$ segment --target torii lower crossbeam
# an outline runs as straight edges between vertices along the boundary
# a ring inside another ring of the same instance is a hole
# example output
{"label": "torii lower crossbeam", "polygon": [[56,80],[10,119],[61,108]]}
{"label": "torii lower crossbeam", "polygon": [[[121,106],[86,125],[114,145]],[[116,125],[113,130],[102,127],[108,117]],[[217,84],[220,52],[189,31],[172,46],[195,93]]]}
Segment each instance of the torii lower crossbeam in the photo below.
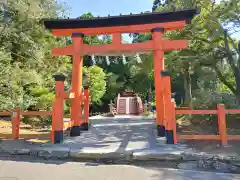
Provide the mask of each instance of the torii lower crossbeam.
{"label": "torii lower crossbeam", "polygon": [[[102,56],[113,56],[130,55],[135,54],[137,53],[142,54],[151,52],[155,50],[154,44],[153,40],[150,41],[142,43],[128,44],[117,44],[113,42],[112,44],[100,45],[94,45],[92,46],[84,44],[80,50],[79,48],[78,54],[79,52],[79,56],[91,55]],[[161,47],[158,47],[158,49],[163,51],[178,50],[186,48],[187,46],[188,41],[186,40],[172,40],[174,41],[167,40],[163,40],[162,45]],[[54,48],[52,51],[52,55],[55,56],[69,55],[73,55],[74,53],[73,45],[71,45],[61,48]]]}

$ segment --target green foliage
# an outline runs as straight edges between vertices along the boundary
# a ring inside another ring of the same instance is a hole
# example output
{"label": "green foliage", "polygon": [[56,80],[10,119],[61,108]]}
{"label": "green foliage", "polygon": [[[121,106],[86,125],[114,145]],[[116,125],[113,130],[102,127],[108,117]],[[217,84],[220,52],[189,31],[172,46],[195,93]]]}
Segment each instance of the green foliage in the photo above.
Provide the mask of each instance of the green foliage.
{"label": "green foliage", "polygon": [[105,101],[109,103],[112,100],[116,98],[117,94],[120,91],[118,90],[124,89],[124,86],[125,82],[121,81],[116,81],[119,79],[119,75],[115,74],[111,72],[109,73],[108,73],[106,77],[107,85],[106,92],[103,98],[104,98]]}
{"label": "green foliage", "polygon": [[[52,75],[59,72],[66,73],[71,67],[71,65],[68,57],[52,57],[51,50],[54,46],[64,46],[65,41],[62,39],[52,37],[50,33],[46,31],[41,22],[41,19],[46,18],[53,18],[60,17],[63,12],[64,8],[54,0],[43,0],[38,2],[33,0],[23,1],[8,0],[0,3],[0,68],[0,110],[10,110],[16,107],[20,107],[24,110],[50,110],[54,94],[54,82]],[[27,122],[31,122],[35,124],[49,122],[48,118],[37,118],[23,118],[23,121]]]}
{"label": "green foliage", "polygon": [[[226,1],[222,1],[219,3],[215,3],[210,0],[175,0],[166,4],[165,6],[160,5],[160,1],[156,0],[154,3],[154,10],[159,11],[171,10],[175,8],[189,8],[197,6],[201,9],[200,15],[195,17],[190,24],[186,26],[184,30],[178,31],[172,31],[165,34],[166,39],[189,39],[189,47],[184,50],[174,52],[166,53],[165,59],[168,69],[173,73],[173,88],[176,94],[182,94],[184,100],[184,104],[191,104],[194,98],[197,99],[198,89],[221,93],[225,93],[227,92],[233,94],[238,101],[238,105],[240,102],[240,93],[238,93],[240,88],[240,65],[240,53],[238,49],[238,42],[230,35],[237,31],[240,23],[237,14],[239,14],[240,3],[234,0]],[[182,86],[184,85],[184,91],[182,91]],[[181,82],[179,83],[180,78]]]}
{"label": "green foliage", "polygon": [[45,93],[47,94],[42,94],[42,95],[38,97],[38,103],[36,105],[37,109],[42,110],[50,110],[52,105],[53,100],[55,95],[54,93]]}
{"label": "green foliage", "polygon": [[86,73],[88,83],[90,90],[91,102],[95,104],[99,104],[101,103],[101,99],[105,93],[106,91],[106,76],[102,68],[101,68],[97,66],[90,66],[92,67],[84,68],[84,72]]}
{"label": "green foliage", "polygon": [[140,63],[138,63],[135,57],[132,59],[131,60],[133,61],[132,65],[130,69],[131,74],[131,78],[128,80],[130,81],[129,85],[133,91],[137,92],[143,99],[147,99],[148,94],[149,90],[150,89],[154,87],[154,78],[153,73],[154,75],[153,66],[153,59],[152,55],[141,55],[140,58],[142,62]]}
{"label": "green foliage", "polygon": [[196,109],[216,109],[218,103],[219,104],[225,104],[226,106],[226,108],[239,108],[236,97],[233,94],[229,93],[219,93],[215,91],[198,90],[200,91],[195,91],[195,97],[193,101],[193,107]]}

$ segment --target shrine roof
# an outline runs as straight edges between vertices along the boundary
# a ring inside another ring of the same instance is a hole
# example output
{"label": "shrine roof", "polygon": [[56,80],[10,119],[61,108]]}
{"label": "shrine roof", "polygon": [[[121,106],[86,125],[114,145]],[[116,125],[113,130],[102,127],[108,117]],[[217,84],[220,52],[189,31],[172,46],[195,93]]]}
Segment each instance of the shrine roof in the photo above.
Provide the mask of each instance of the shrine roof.
{"label": "shrine roof", "polygon": [[183,9],[181,10],[172,11],[164,12],[158,12],[148,13],[136,14],[124,15],[116,16],[100,17],[96,17],[89,19],[44,19],[44,24],[47,29],[64,29],[85,28],[109,27],[116,26],[120,26],[139,25],[146,24],[161,23],[168,22],[181,21],[186,20],[187,22],[191,20],[197,13],[198,15],[198,10],[196,9]]}

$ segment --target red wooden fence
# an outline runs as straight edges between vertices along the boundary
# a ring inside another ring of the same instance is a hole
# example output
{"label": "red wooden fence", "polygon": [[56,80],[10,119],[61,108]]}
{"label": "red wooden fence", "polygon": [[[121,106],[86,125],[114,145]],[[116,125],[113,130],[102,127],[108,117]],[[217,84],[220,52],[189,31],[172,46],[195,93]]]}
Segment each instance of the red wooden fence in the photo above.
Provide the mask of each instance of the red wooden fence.
{"label": "red wooden fence", "polygon": [[14,109],[12,112],[11,111],[9,115],[12,115],[12,136],[14,139],[18,139],[19,138],[20,122],[21,116],[52,116],[52,112],[48,111],[21,111],[21,109],[19,108]]}
{"label": "red wooden fence", "polygon": [[[240,140],[240,135],[227,135],[226,118],[226,114],[240,114],[240,109],[225,109],[225,105],[221,104],[217,106],[217,110],[179,110],[174,108],[176,107],[173,107],[173,111],[175,111],[173,121],[175,125],[173,126],[176,127],[176,115],[181,115],[186,114],[197,115],[216,114],[218,117],[218,129],[219,135],[177,135],[175,141],[176,144],[177,140],[220,140],[222,145],[226,145],[228,144],[228,140]],[[177,128],[174,128],[174,134],[177,134],[176,129]]]}
{"label": "red wooden fence", "polygon": [[[240,135],[228,135],[227,133],[226,120],[226,115],[229,114],[240,114],[240,109],[225,109],[225,106],[222,104],[218,105],[216,110],[200,110],[182,109],[178,109],[174,107],[174,103],[172,103],[172,122],[172,126],[174,133],[174,143],[177,143],[178,140],[220,140],[222,145],[226,145],[228,144],[228,140],[240,140]],[[177,135],[176,124],[176,115],[197,115],[216,114],[218,117],[218,129],[219,135]],[[19,138],[19,134],[20,120],[21,116],[51,116],[53,112],[47,111],[21,111],[20,108],[16,108],[11,112],[0,112],[0,116],[12,116],[12,135],[14,139],[15,139]]]}

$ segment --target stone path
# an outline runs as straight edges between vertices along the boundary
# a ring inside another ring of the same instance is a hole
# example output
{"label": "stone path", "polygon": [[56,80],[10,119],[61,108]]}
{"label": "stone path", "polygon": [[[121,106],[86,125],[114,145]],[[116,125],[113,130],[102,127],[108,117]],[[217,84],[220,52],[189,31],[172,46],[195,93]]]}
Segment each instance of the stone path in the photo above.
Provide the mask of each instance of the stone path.
{"label": "stone path", "polygon": [[[135,149],[156,148],[158,142],[155,130],[155,125],[154,120],[127,119],[121,119],[119,120],[113,119],[109,120],[91,120],[91,127],[89,131],[82,133],[81,137],[71,138],[67,138],[64,143],[72,146],[81,147],[100,149],[107,149],[110,151],[126,151]],[[166,144],[164,140],[162,140],[162,144]]]}
{"label": "stone path", "polygon": [[[186,146],[169,146],[165,146],[165,138],[158,138],[156,135],[156,125],[154,120],[150,118],[137,118],[133,116],[131,117],[120,117],[105,119],[91,119],[91,127],[88,132],[83,132],[81,136],[73,138],[71,137],[66,139],[61,147],[71,147],[72,151],[69,153],[73,156],[77,156],[79,157],[88,155],[94,157],[91,155],[102,154],[127,155],[131,156],[134,152],[138,156],[140,156],[147,151],[147,152],[154,151],[162,154],[171,153],[171,149],[175,153],[181,153],[187,150]],[[160,147],[161,151],[155,151],[159,149]]]}

